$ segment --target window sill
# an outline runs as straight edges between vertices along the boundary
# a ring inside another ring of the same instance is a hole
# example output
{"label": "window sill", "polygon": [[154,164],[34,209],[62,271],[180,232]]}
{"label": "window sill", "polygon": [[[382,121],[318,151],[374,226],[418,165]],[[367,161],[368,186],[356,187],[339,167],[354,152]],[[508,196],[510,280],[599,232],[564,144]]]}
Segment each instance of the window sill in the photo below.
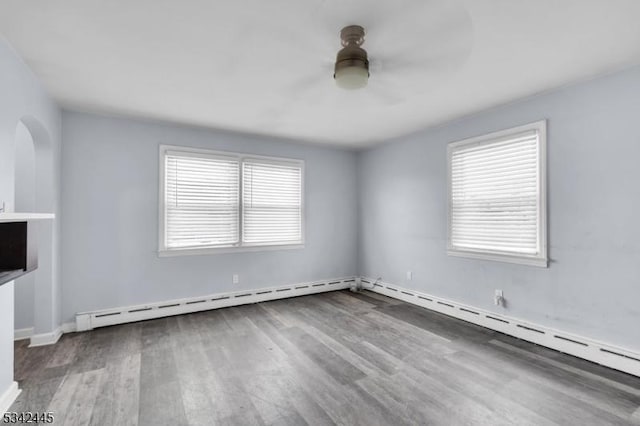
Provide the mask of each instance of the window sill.
{"label": "window sill", "polygon": [[233,247],[198,248],[170,249],[161,249],[157,252],[159,257],[189,256],[192,255],[203,255],[222,254],[237,253],[252,252],[269,251],[286,250],[301,249],[305,248],[305,244],[287,244],[283,245],[271,245],[255,246]]}
{"label": "window sill", "polygon": [[451,256],[475,259],[482,260],[486,260],[509,263],[546,268],[548,267],[548,259],[546,258],[533,257],[512,255],[496,253],[488,253],[448,249],[447,251],[447,255]]}

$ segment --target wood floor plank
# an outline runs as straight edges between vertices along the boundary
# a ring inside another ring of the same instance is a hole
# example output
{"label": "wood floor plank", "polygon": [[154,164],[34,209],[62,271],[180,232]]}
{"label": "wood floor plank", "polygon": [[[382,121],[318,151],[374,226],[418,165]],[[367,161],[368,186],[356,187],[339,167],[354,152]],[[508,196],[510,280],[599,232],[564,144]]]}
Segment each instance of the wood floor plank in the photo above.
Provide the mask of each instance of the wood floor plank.
{"label": "wood floor plank", "polygon": [[140,374],[140,389],[138,417],[140,425],[188,425],[182,399],[182,391],[179,380],[175,360],[172,349],[172,341],[168,328],[168,324],[176,319],[171,318],[149,321],[145,322],[141,334],[143,340],[142,344]]}
{"label": "wood floor plank", "polygon": [[[537,392],[542,391],[547,394],[557,395],[557,399],[564,400],[563,404],[571,406],[584,406],[586,410],[595,410],[608,413],[621,418],[626,418],[632,410],[636,403],[628,401],[629,395],[622,395],[613,387],[592,386],[592,384],[580,384],[580,377],[557,367],[526,358],[522,356],[489,344],[484,346],[477,346],[475,351],[464,354],[464,360],[461,364],[461,368],[471,367],[476,371],[482,371],[483,377],[509,377],[516,378],[508,382],[516,381],[533,389]],[[516,393],[507,392],[505,395],[512,398],[515,402],[526,405],[528,398],[518,398]],[[494,388],[501,392],[501,386],[498,382]],[[610,422],[614,424],[619,420],[615,419]],[[572,401],[566,401],[565,397],[569,397]]]}
{"label": "wood floor plank", "polygon": [[140,389],[140,370],[141,358],[140,353],[135,353],[116,362],[108,364],[105,370],[103,381],[98,393],[90,424],[94,426],[109,425],[136,426],[139,422],[138,413]]}
{"label": "wood floor plank", "polygon": [[53,398],[61,384],[65,380],[65,375],[51,378],[36,377],[22,380],[20,384],[22,391],[18,396],[11,408],[11,411],[20,412],[46,412]]}
{"label": "wood floor plank", "polygon": [[82,378],[82,373],[78,373],[74,374],[68,375],[60,385],[53,397],[52,400],[46,410],[53,413],[56,423],[61,424],[65,424],[67,416],[71,415],[74,403],[73,398]]}
{"label": "wood floor plank", "polygon": [[215,411],[216,406],[212,396],[211,388],[208,384],[217,380],[214,370],[209,367],[209,362],[197,328],[193,326],[194,322],[193,316],[178,317],[179,330],[174,337],[176,343],[172,347],[182,394],[182,402],[184,407],[186,419],[190,425],[207,425],[212,424],[212,416]]}
{"label": "wood floor plank", "polygon": [[303,331],[298,328],[291,328],[282,333],[304,352],[314,363],[318,367],[324,370],[339,382],[345,384],[353,382],[365,376],[364,372],[350,363],[340,355],[322,343],[312,335]]}
{"label": "wood floor plank", "polygon": [[[446,359],[430,360],[426,358],[405,360],[403,369],[396,379],[400,381],[403,388],[412,389],[412,394],[424,394],[421,400],[429,402],[435,412],[444,410],[445,418],[454,419],[460,423],[471,423],[488,424],[501,423],[506,419],[508,424],[546,425],[550,426],[555,424],[517,401],[501,395],[499,391],[509,384],[511,380],[506,381],[497,385],[493,382],[467,369],[461,369],[458,365],[450,363]],[[450,402],[459,404],[465,408],[461,410]]]}
{"label": "wood floor plank", "polygon": [[65,381],[60,386],[53,398],[49,406],[47,411],[53,412],[56,424],[66,426],[84,426],[89,424],[95,405],[99,384],[103,377],[104,370],[100,369],[81,373],[76,373],[69,375]]}
{"label": "wood floor plank", "polygon": [[265,423],[270,424],[295,425],[308,425],[306,421],[300,414],[292,403],[292,397],[295,390],[291,388],[291,383],[287,380],[287,376],[286,372],[276,370],[269,372],[264,372],[247,377],[243,380],[245,381],[248,395]]}
{"label": "wood floor plank", "polygon": [[345,292],[332,292],[324,294],[324,299],[329,301],[332,303],[342,307],[352,314],[357,314],[359,312],[366,312],[377,307],[377,303],[372,303],[361,298],[355,297]]}
{"label": "wood floor plank", "polygon": [[47,368],[63,366],[71,363],[76,359],[78,348],[82,340],[82,336],[77,334],[66,334],[61,337],[59,345],[55,345],[52,356],[47,364]]}
{"label": "wood floor plank", "polygon": [[351,297],[359,299],[380,307],[394,305],[400,305],[404,303],[404,302],[397,299],[393,299],[383,295],[369,291],[363,291],[359,292],[351,292],[350,295]]}
{"label": "wood floor plank", "polygon": [[532,353],[509,344],[492,339],[489,343],[493,344],[511,351],[533,360],[540,361],[566,371],[583,377],[605,385],[605,386],[614,388],[628,394],[638,397],[638,401],[640,401],[640,389],[597,375],[581,369],[575,368],[564,363]]}
{"label": "wood floor plank", "polygon": [[51,354],[52,348],[45,346],[39,346],[41,347],[27,348],[26,351],[26,355],[18,359],[17,357],[14,361],[14,378],[19,381],[33,377],[41,377],[43,372],[47,367]]}

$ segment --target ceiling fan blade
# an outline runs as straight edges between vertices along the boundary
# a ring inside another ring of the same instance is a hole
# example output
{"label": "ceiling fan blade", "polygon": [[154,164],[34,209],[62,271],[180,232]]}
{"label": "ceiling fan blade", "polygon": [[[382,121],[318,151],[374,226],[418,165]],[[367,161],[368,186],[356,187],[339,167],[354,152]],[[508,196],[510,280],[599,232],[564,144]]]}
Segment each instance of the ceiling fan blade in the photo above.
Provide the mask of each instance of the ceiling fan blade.
{"label": "ceiling fan blade", "polygon": [[398,13],[392,13],[378,20],[368,28],[368,38],[372,40],[396,40],[394,48],[402,50],[404,46],[415,47],[416,41],[423,44],[439,44],[446,41],[443,36],[450,38],[460,34],[473,33],[473,23],[470,15],[461,2],[456,0],[442,0],[420,1],[412,1],[413,7],[410,13],[398,7]]}
{"label": "ceiling fan blade", "polygon": [[419,73],[425,76],[440,75],[462,67],[468,59],[468,55],[457,55],[452,52],[445,52],[445,53],[422,58],[416,57],[404,57],[401,55],[394,55],[370,58],[370,70],[371,74],[391,73],[412,74]]}
{"label": "ceiling fan blade", "polygon": [[[443,0],[437,0],[432,2],[424,2],[434,7],[425,6],[411,15],[404,15],[404,23],[400,25],[386,19],[380,23],[379,27],[370,28],[366,43],[370,58],[375,66],[381,66],[385,71],[395,67],[402,69],[408,66],[412,66],[436,69],[442,67],[445,71],[461,67],[471,55],[474,40],[473,33],[473,26],[470,16],[463,7],[455,2],[449,2],[444,6]],[[432,9],[444,12],[434,14]]]}
{"label": "ceiling fan blade", "polygon": [[382,85],[369,85],[366,89],[370,94],[386,105],[389,106],[397,105],[403,103],[407,98],[396,91],[395,91],[385,87]]}
{"label": "ceiling fan blade", "polygon": [[333,63],[325,61],[321,61],[323,62],[315,63],[303,72],[301,77],[281,89],[281,91],[288,96],[295,97],[316,84],[325,80],[333,79]]}

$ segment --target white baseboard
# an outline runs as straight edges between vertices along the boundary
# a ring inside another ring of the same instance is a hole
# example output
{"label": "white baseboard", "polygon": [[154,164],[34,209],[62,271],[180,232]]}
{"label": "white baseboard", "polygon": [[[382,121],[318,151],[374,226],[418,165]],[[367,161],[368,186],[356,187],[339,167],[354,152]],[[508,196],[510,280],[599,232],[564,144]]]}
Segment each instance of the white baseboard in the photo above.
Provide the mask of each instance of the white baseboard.
{"label": "white baseboard", "polygon": [[18,396],[21,392],[18,386],[18,383],[14,381],[4,393],[0,397],[0,415],[7,412]]}
{"label": "white baseboard", "polygon": [[221,293],[199,297],[173,300],[141,305],[121,307],[96,311],[79,313],[76,316],[76,331],[83,331],[90,330],[95,328],[183,314],[268,301],[349,288],[355,281],[355,277],[348,277],[275,287],[264,288],[226,293]]}
{"label": "white baseboard", "polygon": [[14,340],[30,339],[30,347],[42,346],[55,344],[64,333],[89,330],[100,327],[195,312],[285,298],[349,288],[354,281],[354,277],[342,278],[283,286],[209,295],[200,297],[159,302],[150,304],[116,308],[97,311],[80,313],[76,315],[76,322],[64,323],[51,333],[33,334],[34,328],[29,328],[15,330]]}
{"label": "white baseboard", "polygon": [[68,323],[64,323],[61,325],[61,329],[63,334],[68,333],[76,332],[76,323],[74,322],[66,322]]}
{"label": "white baseboard", "polygon": [[54,344],[59,340],[63,333],[62,327],[58,327],[53,331],[49,333],[36,334],[31,336],[30,341],[29,347],[33,347],[49,345]]}
{"label": "white baseboard", "polygon": [[34,327],[14,330],[14,340],[17,341],[31,339],[29,347],[41,346],[54,344],[58,341],[62,334],[76,331],[76,326],[75,322],[63,323],[58,329],[57,329],[50,333],[46,333],[34,335]]}
{"label": "white baseboard", "polygon": [[28,339],[33,335],[34,328],[32,327],[28,327],[30,328],[16,329],[14,332],[14,340],[16,341]]}
{"label": "white baseboard", "polygon": [[372,279],[364,277],[360,279],[365,288],[375,292],[438,312],[497,331],[587,360],[640,377],[640,353],[591,339],[557,330],[470,306]]}

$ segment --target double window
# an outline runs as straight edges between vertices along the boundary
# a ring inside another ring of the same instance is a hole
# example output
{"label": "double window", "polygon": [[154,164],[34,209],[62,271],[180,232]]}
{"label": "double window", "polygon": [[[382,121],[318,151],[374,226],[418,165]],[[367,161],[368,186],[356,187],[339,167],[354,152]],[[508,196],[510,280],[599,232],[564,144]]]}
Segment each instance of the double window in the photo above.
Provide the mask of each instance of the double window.
{"label": "double window", "polygon": [[448,252],[451,255],[502,261],[547,267],[546,194],[546,122],[542,121],[528,125],[448,144],[449,209]]}
{"label": "double window", "polygon": [[304,162],[297,160],[252,156],[240,154],[170,146],[160,146],[160,254],[204,253],[231,250],[264,248],[270,246],[281,248],[298,247],[303,244],[303,184]]}

